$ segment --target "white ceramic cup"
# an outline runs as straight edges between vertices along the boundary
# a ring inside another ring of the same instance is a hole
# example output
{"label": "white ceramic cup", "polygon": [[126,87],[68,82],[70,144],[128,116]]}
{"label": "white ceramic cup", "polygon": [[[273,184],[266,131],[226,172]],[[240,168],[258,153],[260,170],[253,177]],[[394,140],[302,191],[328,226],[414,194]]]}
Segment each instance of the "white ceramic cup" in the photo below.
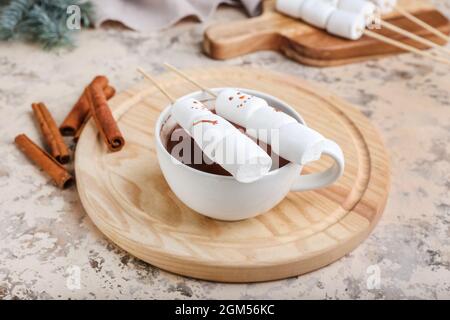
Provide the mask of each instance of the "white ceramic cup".
{"label": "white ceramic cup", "polygon": [[[172,156],[166,149],[165,144],[168,140],[167,137],[162,137],[163,126],[168,125],[167,120],[170,115],[170,107],[168,105],[160,115],[156,123],[155,130],[156,147],[159,164],[163,174],[172,191],[186,205],[192,209],[206,216],[221,220],[232,221],[246,219],[268,211],[275,206],[291,191],[295,192],[323,188],[333,183],[342,175],[344,168],[344,159],[342,151],[335,142],[328,140],[323,154],[330,156],[335,162],[333,166],[322,172],[304,175],[300,175],[303,166],[295,163],[290,163],[280,168],[270,171],[266,176],[252,183],[240,183],[230,176],[215,175],[198,170],[185,165]],[[305,125],[304,121],[294,109],[284,102],[270,95],[253,90],[238,88],[243,92],[265,99],[270,105],[285,112],[295,118],[301,123]],[[197,91],[184,96],[204,101],[212,98],[206,92]],[[216,88],[212,91],[217,92],[225,88]],[[164,132],[171,132],[171,130],[164,130]]]}

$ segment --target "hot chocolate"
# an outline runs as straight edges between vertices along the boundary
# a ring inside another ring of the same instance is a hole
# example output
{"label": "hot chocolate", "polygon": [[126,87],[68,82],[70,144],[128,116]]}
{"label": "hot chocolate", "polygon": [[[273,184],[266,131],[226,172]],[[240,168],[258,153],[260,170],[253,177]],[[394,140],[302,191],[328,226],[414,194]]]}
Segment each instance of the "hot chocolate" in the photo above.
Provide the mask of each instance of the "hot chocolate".
{"label": "hot chocolate", "polygon": [[[303,191],[323,188],[334,182],[342,175],[344,167],[344,159],[342,151],[336,143],[325,138],[321,141],[309,142],[310,132],[296,129],[296,123],[285,124],[279,129],[277,121],[281,117],[273,116],[272,121],[266,117],[261,117],[266,123],[240,124],[238,119],[231,121],[249,129],[244,134],[229,122],[231,117],[218,114],[228,121],[228,129],[249,140],[251,145],[260,148],[258,155],[249,149],[238,150],[246,144],[237,143],[239,139],[230,139],[233,135],[228,132],[209,130],[213,132],[212,139],[205,134],[198,134],[191,127],[206,127],[211,124],[193,124],[200,120],[217,120],[217,128],[219,120],[210,114],[186,121],[190,117],[177,116],[172,104],[163,111],[158,118],[155,128],[155,144],[159,165],[166,181],[173,192],[184,204],[193,210],[209,217],[221,220],[234,221],[250,218],[269,210],[279,203],[291,191]],[[267,104],[292,117],[301,125],[307,128],[301,116],[291,107],[282,101],[270,95],[252,90],[245,90],[245,92],[265,100]],[[302,175],[302,166],[315,156],[316,152],[331,157],[334,161],[334,165],[318,172]],[[246,162],[242,168],[238,156],[236,164],[237,171],[230,170],[231,176],[219,166],[202,161],[200,150],[200,162],[196,164],[195,141],[208,157],[221,165],[224,158],[220,155],[225,154],[227,167],[234,169],[228,159],[234,159],[233,155],[242,156]],[[195,99],[206,105],[209,111],[216,108],[218,101],[202,90],[181,97],[177,100]],[[276,154],[284,154],[292,155],[292,149],[297,151],[299,161],[280,159],[273,161],[273,157],[278,158],[272,151],[267,152],[248,137],[252,136],[271,145]],[[248,182],[240,181],[236,178],[241,172],[250,173],[255,172],[262,167],[261,154],[270,161],[270,165],[264,168],[268,170],[258,179]],[[211,89],[214,95],[219,95],[224,89]],[[270,134],[270,140],[264,136],[263,131]],[[241,102],[246,105],[252,102]],[[187,145],[184,149],[180,144]]]}

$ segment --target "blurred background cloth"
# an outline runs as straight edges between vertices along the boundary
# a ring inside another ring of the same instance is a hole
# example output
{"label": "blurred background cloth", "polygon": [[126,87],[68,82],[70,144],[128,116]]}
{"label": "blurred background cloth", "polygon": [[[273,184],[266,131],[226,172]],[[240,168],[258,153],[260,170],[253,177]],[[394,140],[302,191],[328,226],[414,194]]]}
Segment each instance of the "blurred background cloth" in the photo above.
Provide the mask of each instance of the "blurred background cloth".
{"label": "blurred background cloth", "polygon": [[216,9],[219,4],[223,3],[233,5],[242,5],[251,17],[260,13],[260,6],[261,0],[163,0],[91,0],[95,6],[96,14],[95,25],[98,26],[107,21],[117,21],[132,29],[140,31],[150,31],[159,30],[170,26],[182,19],[186,17],[195,17],[202,22],[208,19]]}

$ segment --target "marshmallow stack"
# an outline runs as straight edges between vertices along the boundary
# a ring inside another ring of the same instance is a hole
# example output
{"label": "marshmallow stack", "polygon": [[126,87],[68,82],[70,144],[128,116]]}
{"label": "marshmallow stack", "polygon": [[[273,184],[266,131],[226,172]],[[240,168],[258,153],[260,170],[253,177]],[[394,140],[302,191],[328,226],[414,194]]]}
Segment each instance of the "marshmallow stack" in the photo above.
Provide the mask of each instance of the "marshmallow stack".
{"label": "marshmallow stack", "polygon": [[299,18],[308,23],[321,29],[325,29],[328,33],[352,40],[358,40],[362,35],[367,23],[373,18],[375,7],[371,2],[356,0],[340,0],[336,1],[332,0],[277,0],[276,7],[278,11],[295,18]]}
{"label": "marshmallow stack", "polygon": [[325,138],[315,131],[299,123],[297,120],[283,112],[280,112],[268,105],[266,101],[260,98],[246,94],[234,89],[226,89],[221,91],[217,97],[215,106],[217,114],[241,126],[246,128],[246,133],[252,137],[271,145],[274,152],[285,159],[302,165],[319,159],[323,151]]}
{"label": "marshmallow stack", "polygon": [[271,167],[272,161],[269,155],[252,140],[236,128],[229,122],[221,117],[212,113],[206,106],[199,101],[191,98],[185,98],[179,100],[174,103],[171,110],[171,114],[174,119],[183,129],[187,131],[207,157],[220,165],[234,177],[238,182],[249,183],[255,181],[267,174]]}

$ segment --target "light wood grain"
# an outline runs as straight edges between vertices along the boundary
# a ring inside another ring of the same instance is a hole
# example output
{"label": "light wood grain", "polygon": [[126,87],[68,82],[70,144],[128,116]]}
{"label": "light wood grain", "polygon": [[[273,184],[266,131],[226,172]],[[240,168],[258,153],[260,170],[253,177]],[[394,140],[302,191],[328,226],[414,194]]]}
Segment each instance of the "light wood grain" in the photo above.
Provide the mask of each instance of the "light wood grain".
{"label": "light wood grain", "polygon": [[[186,71],[189,75],[209,87],[230,86],[249,88],[269,93],[291,104],[304,118],[309,125],[340,144],[345,154],[346,168],[343,177],[331,187],[322,190],[299,193],[292,192],[273,210],[255,218],[237,222],[221,222],[204,217],[189,209],[171,192],[158,166],[153,132],[156,119],[168,101],[156,88],[147,83],[121,93],[110,102],[127,143],[121,152],[109,153],[99,139],[94,126],[90,122],[81,136],[77,147],[75,164],[78,190],[83,205],[92,220],[103,233],[115,243],[133,255],[151,264],[172,272],[197,278],[228,282],[251,282],[278,279],[298,275],[324,266],[338,259],[353,249],[366,238],[382,214],[389,190],[389,166],[385,149],[376,130],[360,112],[324,90],[312,87],[296,77],[261,70],[226,67]],[[194,91],[195,87],[173,74],[163,74],[157,80],[176,97]],[[332,162],[326,158],[305,168],[305,172],[312,172],[329,166]]]}
{"label": "light wood grain", "polygon": [[[405,52],[398,48],[366,36],[356,41],[348,40],[330,35],[326,32],[284,15],[275,11],[274,0],[265,0],[263,14],[259,17],[233,22],[221,23],[211,26],[205,31],[203,45],[204,51],[212,58],[223,60],[262,50],[272,50],[279,51],[288,57],[304,64],[321,67],[346,64],[398,53]],[[406,0],[398,1],[402,8],[445,34],[450,34],[450,24],[447,18],[440,13],[425,0],[412,1]],[[396,12],[382,18],[387,21],[426,39],[441,44],[446,44],[442,38]],[[394,40],[398,40],[421,49],[429,48],[395,32],[383,28],[375,31]]]}

